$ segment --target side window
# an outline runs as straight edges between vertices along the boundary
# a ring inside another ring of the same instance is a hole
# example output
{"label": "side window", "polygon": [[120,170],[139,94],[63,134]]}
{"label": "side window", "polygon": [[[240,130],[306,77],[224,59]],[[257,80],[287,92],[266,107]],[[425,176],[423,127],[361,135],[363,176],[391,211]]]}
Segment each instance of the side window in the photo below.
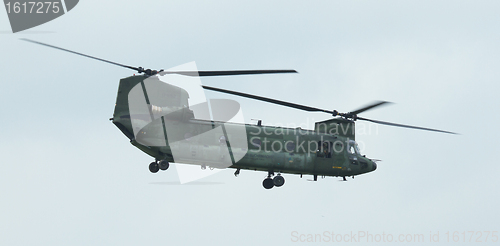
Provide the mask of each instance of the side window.
{"label": "side window", "polygon": [[318,144],[317,157],[326,158],[331,158],[332,156],[332,147],[333,143],[328,141],[318,141]]}

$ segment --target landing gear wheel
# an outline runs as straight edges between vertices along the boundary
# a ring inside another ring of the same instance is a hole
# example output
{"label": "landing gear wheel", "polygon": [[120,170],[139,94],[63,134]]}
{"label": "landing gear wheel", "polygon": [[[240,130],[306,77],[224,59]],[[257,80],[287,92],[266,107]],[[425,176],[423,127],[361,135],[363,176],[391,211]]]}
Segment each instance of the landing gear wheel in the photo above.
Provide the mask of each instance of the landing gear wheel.
{"label": "landing gear wheel", "polygon": [[285,182],[284,176],[283,178],[281,175],[278,175],[273,178],[273,182],[274,186],[279,187],[283,186]]}
{"label": "landing gear wheel", "polygon": [[157,173],[159,171],[159,167],[158,163],[154,162],[152,162],[151,164],[150,162],[149,169],[152,173]]}
{"label": "landing gear wheel", "polygon": [[165,160],[161,160],[158,164],[160,169],[163,170],[167,170],[169,167],[169,162]]}
{"label": "landing gear wheel", "polygon": [[274,184],[273,179],[269,178],[266,178],[265,180],[264,178],[263,185],[265,189],[270,189],[274,187]]}

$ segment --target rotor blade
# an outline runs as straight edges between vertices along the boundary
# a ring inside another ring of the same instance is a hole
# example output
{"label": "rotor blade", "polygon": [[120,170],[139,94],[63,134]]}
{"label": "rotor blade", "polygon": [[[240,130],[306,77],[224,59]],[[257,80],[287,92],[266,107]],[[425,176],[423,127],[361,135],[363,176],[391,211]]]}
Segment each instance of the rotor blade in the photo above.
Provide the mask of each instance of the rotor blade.
{"label": "rotor blade", "polygon": [[278,100],[249,94],[238,92],[223,89],[212,87],[206,86],[202,86],[204,89],[216,91],[220,92],[239,96],[267,102],[280,105],[311,112],[323,112],[331,114],[333,114],[333,111],[326,110],[307,106],[292,103]]}
{"label": "rotor blade", "polygon": [[390,103],[392,102],[382,101],[377,101],[372,104],[359,109],[354,111],[348,113],[350,113],[356,115],[360,113],[371,109],[382,105],[385,104]]}
{"label": "rotor blade", "polygon": [[368,118],[357,117],[357,120],[362,120],[369,121],[375,123],[392,126],[407,128],[422,130],[438,132],[452,134],[459,134],[457,133],[434,129],[421,127],[406,125],[388,122],[381,121],[377,120],[367,119]]}
{"label": "rotor blade", "polygon": [[264,74],[290,73],[297,73],[297,71],[295,70],[232,70],[228,71],[164,71],[160,73],[165,74],[177,74],[195,77],[214,76],[221,76],[242,75]]}
{"label": "rotor blade", "polygon": [[[294,70],[234,70],[232,71],[164,71],[160,73],[165,74],[178,74],[188,76],[198,77],[207,76],[220,76],[241,75],[264,74],[290,73],[298,73]],[[62,48],[44,43],[28,39],[21,38],[21,40],[45,46],[64,51],[104,62],[135,70],[139,72],[144,72],[146,71],[142,68],[135,67],[121,64],[92,56],[77,52]]]}
{"label": "rotor blade", "polygon": [[23,38],[20,39],[22,40],[33,43],[49,47],[64,51],[68,52],[82,56],[97,60],[120,66],[122,67],[132,69],[140,72],[142,71],[138,68],[121,64],[110,61],[95,57],[91,56],[81,53],[73,51],[55,46],[32,40]]}

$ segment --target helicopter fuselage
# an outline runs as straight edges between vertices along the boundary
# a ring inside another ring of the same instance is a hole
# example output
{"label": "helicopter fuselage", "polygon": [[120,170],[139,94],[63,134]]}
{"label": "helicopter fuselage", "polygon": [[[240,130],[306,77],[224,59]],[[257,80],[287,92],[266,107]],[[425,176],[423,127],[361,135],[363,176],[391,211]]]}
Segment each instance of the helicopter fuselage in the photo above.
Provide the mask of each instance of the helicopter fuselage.
{"label": "helicopter fuselage", "polygon": [[[167,114],[149,119],[148,113],[141,116],[133,113],[132,105],[129,101],[130,91],[144,81],[145,76],[134,76],[121,79],[115,109],[112,121],[130,140],[132,144],[158,161],[163,160],[170,162],[199,165],[203,167],[244,169],[274,173],[286,173],[317,176],[338,176],[342,177],[358,175],[376,170],[376,164],[371,160],[360,154],[354,139],[354,122],[341,119],[335,119],[323,122],[318,122],[314,130],[306,130],[299,128],[288,128],[269,126],[246,124],[242,124],[196,119],[193,113],[187,106],[188,93],[177,87],[166,84],[159,87],[165,90],[165,96],[178,98],[175,105],[164,105],[156,106],[149,103],[147,107],[153,110],[164,108],[175,109]],[[238,137],[230,132],[235,132],[239,129],[244,129],[244,134]],[[331,131],[340,126],[348,131]],[[167,130],[167,126],[175,126],[174,130]],[[134,129],[134,121],[141,128]]]}

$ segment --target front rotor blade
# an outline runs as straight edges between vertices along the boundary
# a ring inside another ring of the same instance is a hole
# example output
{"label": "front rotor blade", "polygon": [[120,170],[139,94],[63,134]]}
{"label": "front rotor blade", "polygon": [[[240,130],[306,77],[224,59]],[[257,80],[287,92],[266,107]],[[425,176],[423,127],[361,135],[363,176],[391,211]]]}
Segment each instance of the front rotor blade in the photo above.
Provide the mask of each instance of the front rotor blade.
{"label": "front rotor blade", "polygon": [[375,123],[392,126],[407,128],[414,129],[430,131],[445,133],[452,134],[459,134],[457,133],[434,129],[421,127],[406,125],[388,122],[381,121],[377,120],[367,119],[368,118],[357,117],[357,120],[362,120],[369,121]]}
{"label": "front rotor blade", "polygon": [[360,113],[371,109],[382,105],[385,104],[390,103],[392,102],[382,101],[377,101],[372,104],[359,109],[351,112],[349,113],[356,115]]}
{"label": "front rotor blade", "polygon": [[323,112],[331,114],[333,114],[333,111],[326,110],[307,106],[292,103],[278,100],[259,96],[244,93],[227,90],[213,87],[206,86],[202,86],[204,89],[216,91],[220,92],[239,96],[253,99],[267,102],[280,105],[311,112]]}
{"label": "front rotor blade", "polygon": [[227,71],[163,71],[162,74],[178,74],[188,76],[197,77],[220,76],[244,75],[263,74],[267,74],[290,73],[297,73],[297,71],[295,70],[231,70]]}
{"label": "front rotor blade", "polygon": [[91,56],[81,53],[73,51],[55,46],[32,40],[23,38],[21,38],[21,40],[45,46],[64,51],[68,52],[82,56],[97,60],[120,66],[122,67],[132,69],[140,72],[142,71],[138,68],[121,64],[110,61],[95,57]]}

